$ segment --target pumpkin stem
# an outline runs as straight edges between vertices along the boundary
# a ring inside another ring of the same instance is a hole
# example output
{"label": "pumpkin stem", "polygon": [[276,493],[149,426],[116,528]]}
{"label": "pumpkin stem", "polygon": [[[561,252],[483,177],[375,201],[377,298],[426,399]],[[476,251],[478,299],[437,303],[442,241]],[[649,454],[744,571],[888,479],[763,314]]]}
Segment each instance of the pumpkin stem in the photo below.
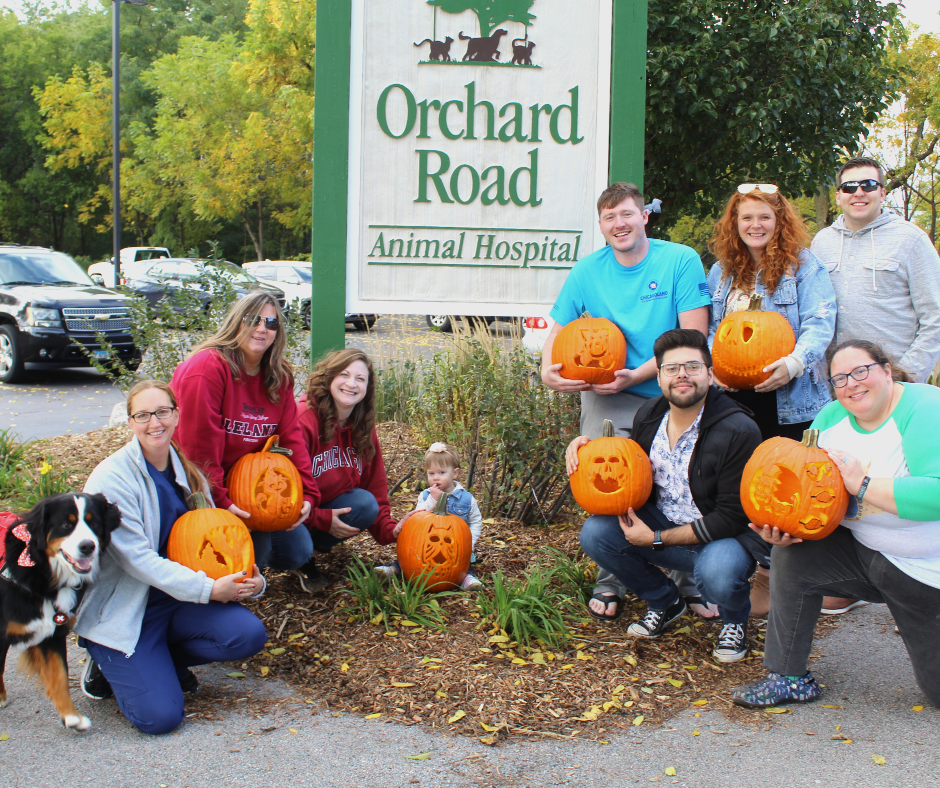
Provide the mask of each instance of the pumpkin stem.
{"label": "pumpkin stem", "polygon": [[208,501],[204,493],[200,491],[197,491],[192,493],[187,499],[187,504],[189,511],[200,509],[209,509],[214,508],[213,504]]}
{"label": "pumpkin stem", "polygon": [[443,516],[447,515],[446,504],[449,494],[443,491],[442,492],[433,511],[432,514]]}
{"label": "pumpkin stem", "polygon": [[602,432],[602,437],[609,438],[614,437],[614,430],[612,421],[606,418],[603,423]]}
{"label": "pumpkin stem", "polygon": [[586,309],[579,317],[583,319],[587,318],[588,319],[592,317],[592,316]]}
{"label": "pumpkin stem", "polygon": [[809,447],[818,448],[819,429],[808,429],[805,430],[801,441],[801,445]]}
{"label": "pumpkin stem", "polygon": [[292,450],[278,446],[279,435],[274,434],[270,437],[265,444],[262,450],[264,452],[289,456],[293,454]]}
{"label": "pumpkin stem", "polygon": [[762,296],[758,294],[751,294],[749,305],[747,311],[762,311]]}

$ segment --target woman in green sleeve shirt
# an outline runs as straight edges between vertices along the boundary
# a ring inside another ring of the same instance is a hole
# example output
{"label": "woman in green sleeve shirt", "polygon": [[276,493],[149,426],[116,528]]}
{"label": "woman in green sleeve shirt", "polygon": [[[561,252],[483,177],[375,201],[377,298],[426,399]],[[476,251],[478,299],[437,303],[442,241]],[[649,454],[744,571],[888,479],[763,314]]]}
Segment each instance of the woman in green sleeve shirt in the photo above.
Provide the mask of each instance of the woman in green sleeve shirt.
{"label": "woman in green sleeve shirt", "polygon": [[895,619],[911,660],[917,682],[931,704],[940,707],[940,672],[936,668],[940,644],[940,480],[940,453],[933,442],[940,416],[940,390],[934,386],[901,382],[906,378],[872,342],[849,339],[839,344],[829,359],[829,376],[837,398],[820,412],[811,426],[820,430],[819,443],[838,464],[847,490],[854,496],[848,515],[834,532],[823,540],[803,542],[761,524],[750,526],[772,544],[771,607],[763,666],[771,671],[766,678],[734,691],[733,702],[745,707],[767,707],[782,703],[811,701],[820,696],[820,687],[806,667],[824,595],[851,597],[887,605]]}

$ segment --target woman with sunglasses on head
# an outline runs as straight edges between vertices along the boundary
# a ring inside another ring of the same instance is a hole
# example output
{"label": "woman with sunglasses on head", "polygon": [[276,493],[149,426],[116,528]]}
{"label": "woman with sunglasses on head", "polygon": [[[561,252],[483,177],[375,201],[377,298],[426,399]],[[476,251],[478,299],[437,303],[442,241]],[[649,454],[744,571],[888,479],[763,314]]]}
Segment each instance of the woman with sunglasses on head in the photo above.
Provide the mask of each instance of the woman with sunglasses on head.
{"label": "woman with sunglasses on head", "polygon": [[772,671],[766,678],[735,691],[733,701],[739,705],[755,708],[816,699],[821,688],[806,667],[824,595],[851,597],[888,605],[911,659],[917,682],[931,704],[940,707],[940,672],[936,667],[940,649],[940,474],[940,458],[934,437],[940,413],[940,390],[931,385],[904,382],[908,376],[890,362],[880,347],[869,341],[852,339],[841,342],[830,356],[829,375],[837,399],[825,407],[811,425],[820,431],[818,443],[839,467],[845,487],[853,496],[848,515],[837,529],[822,540],[804,542],[758,523],[750,526],[773,545],[772,606],[766,638],[764,667]]}
{"label": "woman with sunglasses on head", "polygon": [[113,533],[110,548],[102,558],[99,577],[86,594],[74,627],[89,655],[80,685],[84,693],[95,700],[114,696],[122,712],[139,731],[154,735],[175,729],[184,719],[183,694],[196,691],[199,682],[188,668],[212,662],[242,660],[260,652],[267,638],[264,626],[254,614],[237,603],[260,596],[265,584],[255,565],[250,577],[244,570],[215,580],[167,558],[167,544],[174,522],[188,510],[187,501],[193,492],[210,493],[206,479],[173,440],[182,412],[168,384],[147,379],[133,386],[127,396],[127,414],[133,437],[127,445],[101,462],[91,473],[84,488],[88,493],[102,493],[120,508],[121,524]]}
{"label": "woman with sunglasses on head", "polygon": [[292,451],[291,460],[301,475],[304,501],[299,520],[289,530],[273,532],[251,531],[258,566],[296,571],[310,559],[314,548],[308,529],[300,527],[320,500],[300,426],[293,392],[294,378],[285,356],[286,338],[282,313],[272,295],[256,291],[234,303],[216,333],[195,347],[188,358],[177,367],[170,383],[182,406],[178,435],[183,451],[206,470],[216,505],[246,519],[250,515],[231,501],[225,477],[238,458],[261,449],[271,435],[279,435],[279,445]]}

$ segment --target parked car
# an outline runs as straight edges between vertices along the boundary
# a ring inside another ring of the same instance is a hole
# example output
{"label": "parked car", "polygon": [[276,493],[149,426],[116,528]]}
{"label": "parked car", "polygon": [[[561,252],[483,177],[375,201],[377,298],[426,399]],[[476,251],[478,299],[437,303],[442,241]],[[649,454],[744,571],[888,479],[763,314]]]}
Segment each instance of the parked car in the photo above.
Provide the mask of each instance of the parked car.
{"label": "parked car", "polygon": [[441,315],[426,315],[426,321],[429,328],[438,329],[444,332],[452,332],[453,328],[453,320],[480,321],[485,322],[488,326],[497,321],[504,321],[512,323],[519,322],[521,325],[522,319],[514,317],[494,316],[463,316]]}
{"label": "parked car", "polygon": [[[124,272],[127,266],[137,262],[171,257],[170,251],[163,247],[127,247],[120,250],[120,257],[121,271]],[[93,281],[105,287],[115,287],[113,257],[106,261],[89,265],[88,272]]]}
{"label": "parked car", "polygon": [[554,324],[553,319],[549,317],[537,316],[524,317],[524,325],[522,337],[522,344],[526,353],[534,357],[540,356],[544,344]]}
{"label": "parked car", "polygon": [[[310,263],[294,261],[276,261],[266,260],[243,264],[244,269],[252,274],[260,280],[284,289],[289,302],[293,305],[297,303],[305,328],[310,329],[310,304],[312,288],[312,268]],[[345,323],[351,323],[356,329],[371,329],[380,315],[376,314],[363,314],[345,313]]]}
{"label": "parked car", "polygon": [[134,293],[147,299],[151,306],[155,306],[164,298],[175,290],[188,289],[196,294],[205,309],[214,296],[205,279],[206,273],[215,273],[228,279],[240,297],[256,290],[262,290],[272,293],[285,313],[289,307],[284,291],[279,288],[259,280],[240,267],[226,261],[211,261],[195,258],[161,258],[127,265],[123,272],[122,284]]}
{"label": "parked car", "polygon": [[89,366],[90,362],[83,348],[102,361],[111,356],[99,341],[99,331],[126,365],[134,368],[140,363],[140,354],[129,332],[128,297],[96,285],[81,267],[68,255],[45,248],[0,243],[0,382],[11,383],[21,380],[27,363],[55,367]]}

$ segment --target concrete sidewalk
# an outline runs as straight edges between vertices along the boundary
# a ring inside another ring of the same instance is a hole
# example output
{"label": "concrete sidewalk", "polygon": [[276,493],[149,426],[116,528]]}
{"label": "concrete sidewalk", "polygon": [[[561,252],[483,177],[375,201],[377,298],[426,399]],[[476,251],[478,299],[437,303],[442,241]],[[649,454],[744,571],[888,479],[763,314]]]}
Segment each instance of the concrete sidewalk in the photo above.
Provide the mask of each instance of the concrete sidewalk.
{"label": "concrete sidewalk", "polygon": [[[904,647],[885,606],[869,606],[844,616],[841,627],[816,645],[822,655],[812,668],[827,689],[816,704],[790,707],[792,714],[766,715],[760,726],[733,725],[713,703],[685,711],[658,729],[633,729],[615,734],[607,745],[542,739],[487,748],[475,739],[452,737],[413,727],[315,711],[301,704],[258,715],[241,712],[221,713],[222,720],[185,723],[176,733],[156,738],[139,735],[119,713],[113,701],[89,701],[75,687],[72,692],[81,711],[91,717],[94,728],[84,735],[62,729],[49,702],[8,664],[7,677],[10,705],[0,711],[0,733],[10,737],[0,743],[0,784],[14,788],[59,788],[64,785],[116,788],[213,788],[225,785],[329,788],[417,786],[526,786],[593,786],[608,788],[655,783],[702,788],[845,788],[895,788],[936,786],[940,737],[940,710],[927,706],[916,685]],[[282,697],[293,695],[284,684],[248,680],[239,684],[243,695]],[[229,667],[214,665],[196,670],[203,685],[230,685]],[[85,652],[71,647],[73,686]],[[426,761],[406,757],[430,752]],[[878,766],[871,756],[884,756],[886,763]],[[674,778],[663,773],[670,766],[677,770]],[[841,733],[852,743],[831,739]]]}

